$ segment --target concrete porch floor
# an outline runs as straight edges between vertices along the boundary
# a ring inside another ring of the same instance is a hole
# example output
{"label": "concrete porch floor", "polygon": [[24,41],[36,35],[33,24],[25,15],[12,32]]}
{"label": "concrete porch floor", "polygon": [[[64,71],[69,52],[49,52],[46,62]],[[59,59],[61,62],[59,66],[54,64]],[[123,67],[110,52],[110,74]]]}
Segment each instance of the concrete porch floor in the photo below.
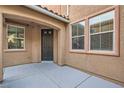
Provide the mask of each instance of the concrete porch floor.
{"label": "concrete porch floor", "polygon": [[1,84],[0,82],[0,87],[5,88],[120,88],[122,87],[118,85],[108,81],[102,79],[88,74],[75,69],[67,66],[63,66],[63,67],[57,65],[53,63],[34,63],[32,64],[28,64],[16,66],[4,68],[4,80]]}

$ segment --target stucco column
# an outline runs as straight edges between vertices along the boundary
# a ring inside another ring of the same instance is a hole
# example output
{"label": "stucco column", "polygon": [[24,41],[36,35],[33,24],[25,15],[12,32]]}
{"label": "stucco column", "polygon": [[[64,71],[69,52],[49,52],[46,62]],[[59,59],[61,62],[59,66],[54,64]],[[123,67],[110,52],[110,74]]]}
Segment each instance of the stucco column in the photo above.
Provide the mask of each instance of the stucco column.
{"label": "stucco column", "polygon": [[65,54],[64,56],[65,52],[65,46],[64,48],[65,44],[65,30],[64,29],[60,29],[62,30],[58,31],[58,64],[60,65],[64,65],[64,58]]}
{"label": "stucco column", "polygon": [[3,79],[3,64],[2,66],[3,62],[3,17],[1,12],[0,15],[0,81],[4,80]]}
{"label": "stucco column", "polygon": [[41,33],[39,27],[35,24],[33,28],[31,28],[32,30],[32,62],[35,62],[36,63],[41,61],[41,40],[40,42],[41,38]]}

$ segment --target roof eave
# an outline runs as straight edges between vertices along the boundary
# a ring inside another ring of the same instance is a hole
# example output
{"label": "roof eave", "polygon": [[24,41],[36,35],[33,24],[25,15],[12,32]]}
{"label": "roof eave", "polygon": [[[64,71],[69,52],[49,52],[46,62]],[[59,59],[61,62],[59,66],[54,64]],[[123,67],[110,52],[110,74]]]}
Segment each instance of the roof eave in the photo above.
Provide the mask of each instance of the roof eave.
{"label": "roof eave", "polygon": [[69,20],[60,16],[48,11],[35,5],[23,5],[26,7],[36,11],[47,15],[54,18],[63,22],[67,23],[71,22]]}

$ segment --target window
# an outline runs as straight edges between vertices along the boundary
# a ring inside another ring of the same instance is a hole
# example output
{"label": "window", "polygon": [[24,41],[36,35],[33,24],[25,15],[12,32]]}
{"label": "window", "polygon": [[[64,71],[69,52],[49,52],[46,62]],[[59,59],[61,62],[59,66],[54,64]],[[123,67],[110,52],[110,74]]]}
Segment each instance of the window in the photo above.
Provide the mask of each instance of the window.
{"label": "window", "polygon": [[[83,21],[72,24],[71,25],[71,30],[72,28],[70,35],[71,35],[70,40],[71,41],[70,46],[70,52],[84,53],[91,54],[97,54],[106,55],[119,56],[120,54],[120,49],[119,51],[120,43],[119,38],[120,40],[119,34],[120,36],[119,29],[119,23],[120,25],[119,19],[120,15],[119,14],[119,6],[114,6],[110,7],[105,9],[106,10],[99,11],[96,13],[88,16],[82,19],[86,21]],[[85,29],[85,35],[84,32],[84,27]]]}
{"label": "window", "polygon": [[100,50],[109,51],[113,51],[114,47],[114,35],[115,31],[114,26],[115,25],[114,23],[115,15],[114,17],[115,13],[115,12],[113,9],[112,11],[101,14],[97,16],[93,17],[89,19],[90,35],[90,50]]}
{"label": "window", "polygon": [[80,22],[72,24],[72,39],[71,37],[72,41],[72,49],[84,49],[84,38],[85,34],[84,36],[84,30],[85,22],[83,21],[84,22]]}
{"label": "window", "polygon": [[7,39],[8,49],[24,49],[25,47],[25,42],[24,35],[25,33],[24,32],[25,28],[23,27],[11,25],[7,25]]}

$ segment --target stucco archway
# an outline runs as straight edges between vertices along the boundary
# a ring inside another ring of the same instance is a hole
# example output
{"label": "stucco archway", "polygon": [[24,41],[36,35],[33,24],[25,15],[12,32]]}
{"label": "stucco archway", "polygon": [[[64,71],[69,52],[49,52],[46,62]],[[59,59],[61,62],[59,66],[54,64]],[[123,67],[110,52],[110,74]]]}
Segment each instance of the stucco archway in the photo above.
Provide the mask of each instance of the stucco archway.
{"label": "stucco archway", "polygon": [[[65,33],[65,24],[60,21],[57,20],[53,18],[49,17],[46,15],[33,11],[22,6],[1,6],[1,7],[0,11],[2,12],[1,15],[0,20],[1,18],[2,24],[1,22],[1,33],[0,33],[1,35],[0,36],[2,36],[4,30],[3,25],[2,23],[3,23],[4,23],[5,19],[5,18],[13,20],[20,20],[28,22],[32,22],[34,24],[44,25],[51,28],[55,29],[55,31],[57,31],[57,46],[58,48],[57,53],[56,55],[55,53],[57,62],[59,65],[63,65],[64,63],[64,57],[63,59],[64,53],[64,46],[65,42],[64,44],[65,39],[64,41],[65,37],[64,39]],[[0,80],[2,80],[3,75],[3,71],[2,70],[4,66],[4,59],[6,58],[4,49],[5,45],[4,47],[4,42],[1,42],[1,47],[0,47],[2,51],[1,50],[1,54],[0,56],[2,60],[0,62],[1,63],[3,64],[0,66],[0,73],[1,71],[0,78],[1,76]],[[4,41],[4,37],[0,37],[2,38],[0,39]]]}

